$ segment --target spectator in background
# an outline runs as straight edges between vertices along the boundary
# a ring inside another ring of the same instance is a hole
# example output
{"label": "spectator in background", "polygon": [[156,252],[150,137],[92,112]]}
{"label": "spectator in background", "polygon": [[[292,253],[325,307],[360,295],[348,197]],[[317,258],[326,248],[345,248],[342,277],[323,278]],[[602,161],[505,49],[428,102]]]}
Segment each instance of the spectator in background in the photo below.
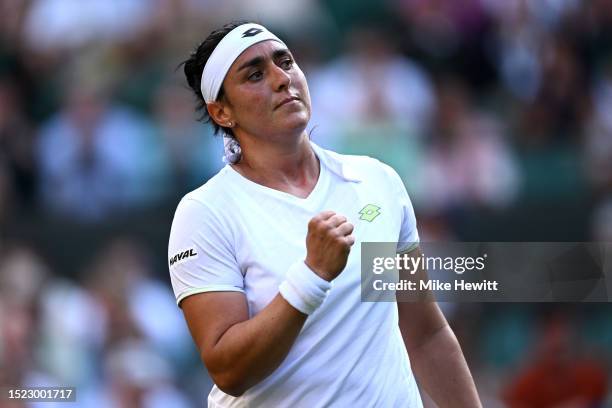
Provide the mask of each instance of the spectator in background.
{"label": "spectator in background", "polygon": [[135,407],[150,408],[173,407],[181,408],[190,406],[189,401],[176,387],[177,375],[185,369],[187,378],[194,374],[182,363],[192,359],[195,352],[180,313],[176,310],[172,296],[165,285],[150,278],[151,270],[146,261],[146,254],[130,241],[118,239],[114,241],[96,256],[89,277],[83,277],[86,286],[52,274],[47,265],[27,246],[12,244],[0,246],[0,387],[55,386],[69,384],[76,387],[79,406],[86,408],[109,407],[114,408]]}
{"label": "spectator in background", "polygon": [[608,377],[600,362],[593,358],[583,357],[574,341],[575,337],[571,324],[564,316],[555,316],[543,324],[540,342],[537,346],[534,357],[520,373],[511,381],[503,392],[504,399],[510,408],[554,408],[565,407],[572,408],[601,406],[606,396]]}
{"label": "spectator in background", "polygon": [[223,2],[226,9],[225,18],[250,18],[259,19],[264,16],[268,24],[275,27],[279,30],[290,33],[309,33],[309,35],[316,35],[312,27],[318,27],[329,18],[321,4],[308,0],[292,0],[290,3],[282,0],[252,0],[247,2],[240,0],[227,0]]}
{"label": "spectator in background", "polygon": [[408,33],[406,40],[407,51],[418,58],[434,74],[453,72],[458,75],[476,91],[484,93],[495,82],[495,73],[490,60],[490,17],[486,14],[481,0],[464,0],[459,2],[451,0],[393,0],[397,5],[398,13],[405,21],[401,27]]}
{"label": "spectator in background", "polygon": [[98,253],[87,274],[86,285],[89,291],[103,308],[108,320],[108,340],[113,343],[118,339],[134,336],[143,338],[164,356],[176,364],[181,364],[192,359],[190,352],[193,348],[187,328],[181,315],[176,309],[175,303],[171,292],[164,283],[154,277],[149,254],[137,241],[119,237],[112,241]]}
{"label": "spectator in background", "polygon": [[419,48],[435,57],[445,57],[457,51],[463,42],[473,44],[478,41],[477,37],[487,23],[487,17],[481,0],[466,0],[459,2],[451,0],[394,0],[397,5],[398,12],[407,21],[407,25],[416,44]]}
{"label": "spectator in background", "polygon": [[176,389],[177,374],[190,370],[184,363],[193,359],[194,350],[186,327],[174,304],[172,295],[164,284],[151,277],[152,272],[147,253],[130,239],[117,238],[101,249],[92,260],[90,267],[83,271],[81,282],[77,284],[67,279],[52,279],[41,297],[41,318],[38,324],[39,341],[30,348],[43,350],[37,363],[48,377],[39,377],[39,381],[67,383],[77,387],[79,405],[88,408],[137,406],[147,408],[170,406],[183,407],[188,406],[185,396]]}
{"label": "spectator in background", "polygon": [[597,192],[603,195],[608,194],[612,194],[612,57],[604,69],[602,75],[596,80],[594,88],[594,105],[593,114],[588,124],[585,143],[585,152],[584,157],[590,179]]}
{"label": "spectator in background", "polygon": [[[93,41],[111,42],[116,41],[123,41],[138,35],[151,19],[156,9],[154,2],[146,0],[91,0],[84,2],[77,0],[36,0],[30,7],[25,18],[24,36],[30,48],[40,51],[61,50],[77,48]],[[164,2],[159,0],[155,2]]]}
{"label": "spectator in background", "polygon": [[222,168],[223,143],[220,137],[213,137],[211,128],[202,126],[194,120],[193,103],[191,96],[178,86],[170,84],[164,84],[157,91],[154,101],[154,115],[156,136],[163,147],[164,154],[163,165],[168,173],[166,180],[170,185],[166,187],[169,191],[181,196],[207,181],[213,175]]}
{"label": "spectator in background", "polygon": [[163,151],[152,136],[151,123],[128,108],[114,104],[109,100],[107,86],[94,82],[77,81],[71,84],[64,105],[59,113],[53,117],[42,127],[38,142],[38,159],[40,164],[41,190],[43,202],[49,209],[62,215],[67,215],[83,221],[101,221],[115,210],[122,210],[149,202],[162,195],[160,178],[164,176],[159,161],[163,159]]}
{"label": "spectator in background", "polygon": [[47,265],[26,245],[2,242],[0,246],[0,387],[9,386],[15,387],[33,385],[37,378],[43,376],[39,361],[40,355],[34,352],[38,343],[38,329],[40,322],[38,309],[43,287],[48,280],[50,275]]}
{"label": "spectator in background", "polygon": [[104,361],[105,373],[103,391],[111,407],[140,406],[148,408],[169,406],[185,407],[187,403],[184,396],[176,390],[177,369],[184,370],[186,362],[191,360],[195,351],[182,316],[176,309],[173,297],[166,285],[152,276],[153,272],[149,261],[150,255],[135,241],[125,238],[116,238],[101,250],[94,259],[87,281],[87,289],[102,309],[107,323],[104,347],[105,353]]}
{"label": "spectator in background", "polygon": [[45,374],[36,380],[42,385],[70,384],[78,388],[78,401],[85,407],[91,406],[87,401],[91,395],[97,395],[102,381],[98,373],[99,357],[104,352],[104,344],[107,334],[108,321],[103,309],[89,292],[72,280],[59,276],[49,280],[40,299],[40,320],[37,326],[38,340],[32,352],[38,356],[37,364]]}
{"label": "spectator in background", "polygon": [[133,407],[146,408],[187,408],[191,405],[185,396],[174,386],[175,376],[172,367],[165,358],[146,341],[135,339],[127,339],[114,344],[105,355],[104,368],[108,381],[104,403],[104,407],[115,408]]}
{"label": "spectator in background", "polygon": [[15,84],[15,78],[0,76],[0,179],[4,179],[0,183],[0,219],[2,219],[2,206],[6,210],[10,203],[16,206],[30,208],[34,203],[36,183],[36,164],[34,158],[34,142],[32,129],[23,111],[20,90]]}
{"label": "spectator in background", "polygon": [[503,86],[509,94],[523,103],[534,101],[542,80],[542,65],[540,55],[545,39],[542,25],[533,24],[530,14],[526,11],[526,4],[509,1],[504,2],[488,1],[486,3],[499,23],[495,25],[495,37],[494,60]]}
{"label": "spectator in background", "polygon": [[532,139],[523,141],[528,145],[538,145],[574,139],[579,141],[584,121],[588,118],[590,110],[589,86],[585,74],[584,66],[579,57],[576,48],[570,39],[559,35],[553,39],[547,42],[541,53],[542,62],[542,81],[533,103],[527,106],[525,120],[529,123],[539,123],[541,132],[526,134]]}
{"label": "spectator in background", "polygon": [[427,186],[422,197],[423,209],[428,212],[439,213],[471,206],[498,207],[510,204],[516,196],[519,181],[517,167],[512,154],[503,137],[501,123],[496,117],[474,108],[467,89],[459,82],[446,79],[439,84],[438,106],[428,152],[423,165],[423,183]]}
{"label": "spectator in background", "polygon": [[22,33],[22,27],[23,21],[31,2],[27,0],[0,0],[0,50],[4,47],[14,47],[19,43]]}

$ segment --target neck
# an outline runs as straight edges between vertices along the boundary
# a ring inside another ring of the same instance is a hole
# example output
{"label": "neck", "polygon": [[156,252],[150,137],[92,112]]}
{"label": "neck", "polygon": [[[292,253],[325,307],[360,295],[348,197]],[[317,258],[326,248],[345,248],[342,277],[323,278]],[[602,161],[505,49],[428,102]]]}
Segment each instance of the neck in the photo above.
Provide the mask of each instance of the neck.
{"label": "neck", "polygon": [[239,138],[242,150],[242,157],[239,163],[235,164],[233,168],[245,177],[265,186],[301,196],[307,196],[316,183],[319,173],[318,160],[311,147],[308,136],[305,132],[299,137],[294,139],[295,143],[276,143],[260,139],[256,140],[252,138]]}

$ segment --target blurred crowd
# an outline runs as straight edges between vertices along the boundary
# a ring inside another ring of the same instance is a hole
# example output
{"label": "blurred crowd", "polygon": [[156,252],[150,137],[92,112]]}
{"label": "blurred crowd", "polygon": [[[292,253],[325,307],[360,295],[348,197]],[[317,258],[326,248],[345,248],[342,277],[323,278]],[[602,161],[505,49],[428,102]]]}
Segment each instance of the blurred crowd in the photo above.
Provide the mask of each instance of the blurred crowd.
{"label": "blurred crowd", "polygon": [[[209,126],[196,121],[195,97],[187,88],[179,65],[210,31],[231,20],[245,18],[263,23],[287,42],[308,79],[314,112],[308,131],[317,144],[343,153],[371,155],[393,166],[405,182],[415,206],[422,240],[523,240],[612,241],[612,0],[382,0],[249,0],[0,0],[0,385],[76,385],[80,407],[199,407],[211,386],[170,290],[165,264],[165,247],[118,232],[117,223],[166,239],[172,214],[180,196],[200,185],[222,167],[222,143]],[[470,304],[447,308],[474,373],[486,407],[602,407],[611,404],[612,326],[610,305],[566,306]],[[70,249],[88,242],[85,234],[108,237],[80,251]],[[63,261],[77,259],[68,272]],[[152,214],[167,214],[162,222]]]}

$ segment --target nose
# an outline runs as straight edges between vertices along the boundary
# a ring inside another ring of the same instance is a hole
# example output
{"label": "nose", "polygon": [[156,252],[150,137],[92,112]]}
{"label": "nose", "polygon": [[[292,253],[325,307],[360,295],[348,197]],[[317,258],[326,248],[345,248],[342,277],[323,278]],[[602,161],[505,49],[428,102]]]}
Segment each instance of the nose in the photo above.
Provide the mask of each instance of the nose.
{"label": "nose", "polygon": [[290,73],[278,66],[274,65],[271,76],[272,80],[273,89],[276,91],[281,91],[287,89],[291,83],[291,77]]}

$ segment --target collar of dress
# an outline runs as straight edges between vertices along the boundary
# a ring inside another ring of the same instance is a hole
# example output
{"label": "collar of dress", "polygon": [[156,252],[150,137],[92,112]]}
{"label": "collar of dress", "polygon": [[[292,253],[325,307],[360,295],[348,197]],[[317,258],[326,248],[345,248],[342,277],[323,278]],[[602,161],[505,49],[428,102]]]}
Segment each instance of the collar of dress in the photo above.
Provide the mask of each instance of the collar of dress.
{"label": "collar of dress", "polygon": [[343,160],[339,154],[322,148],[311,141],[311,145],[322,165],[324,165],[338,176],[347,181],[360,183],[363,180],[354,167],[353,163],[349,163],[349,160],[345,159],[349,156],[343,156]]}

